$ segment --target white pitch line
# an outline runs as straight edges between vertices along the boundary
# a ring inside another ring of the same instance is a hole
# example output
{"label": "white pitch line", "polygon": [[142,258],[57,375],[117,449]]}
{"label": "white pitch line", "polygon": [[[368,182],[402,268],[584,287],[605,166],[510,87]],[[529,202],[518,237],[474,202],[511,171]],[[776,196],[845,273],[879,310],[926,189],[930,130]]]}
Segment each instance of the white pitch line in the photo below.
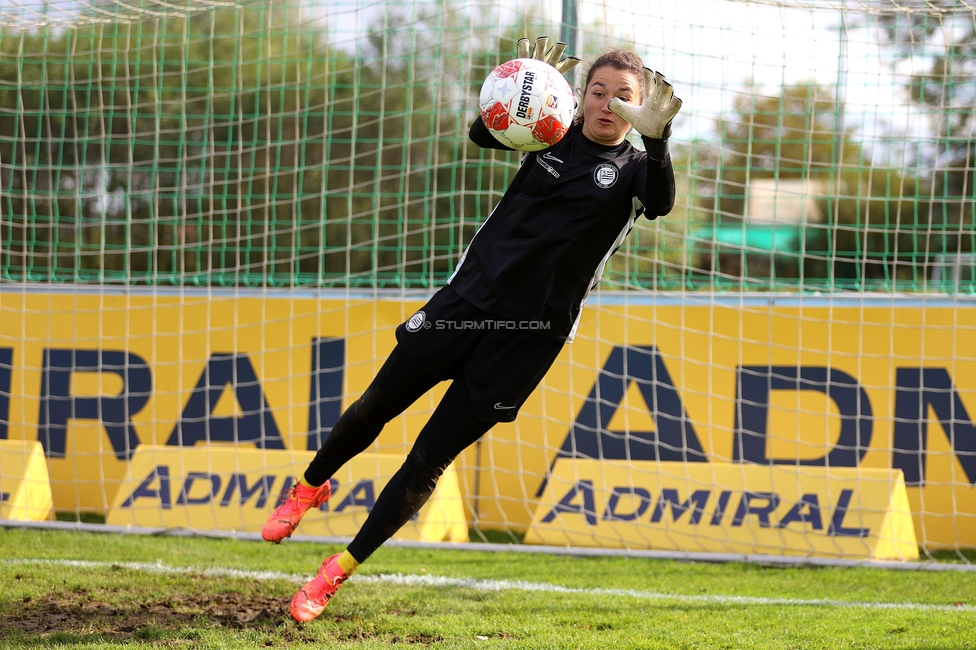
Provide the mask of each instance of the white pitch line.
{"label": "white pitch line", "polygon": [[[425,575],[378,574],[355,576],[354,582],[433,587],[458,587],[487,592],[518,591],[579,595],[618,598],[622,597],[646,600],[734,605],[767,605],[895,610],[976,612],[976,606],[963,604],[957,605],[904,602],[863,602],[832,599],[805,599],[715,595],[678,594],[628,589],[576,588],[550,584],[522,581],[473,579]],[[311,575],[269,571],[256,571],[227,568],[207,568],[167,566],[161,562],[154,563],[37,559],[0,559],[0,563],[10,565],[52,565],[68,567],[100,569],[121,568],[138,571],[185,575],[193,574],[211,577],[225,577],[252,580],[279,580],[299,584],[308,580]]]}

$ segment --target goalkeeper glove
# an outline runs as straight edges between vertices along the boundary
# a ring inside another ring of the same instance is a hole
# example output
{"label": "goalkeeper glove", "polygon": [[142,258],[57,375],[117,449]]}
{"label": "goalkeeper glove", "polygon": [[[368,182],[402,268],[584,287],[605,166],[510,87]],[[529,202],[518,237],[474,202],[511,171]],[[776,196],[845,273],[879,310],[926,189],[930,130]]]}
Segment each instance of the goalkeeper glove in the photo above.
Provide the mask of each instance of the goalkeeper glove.
{"label": "goalkeeper glove", "polygon": [[608,108],[631,124],[643,137],[659,140],[665,140],[671,135],[671,122],[682,106],[682,100],[673,95],[673,88],[660,73],[644,68],[644,98],[640,107],[629,104],[617,98],[612,98],[608,104]]}
{"label": "goalkeeper glove", "polygon": [[530,42],[528,38],[519,39],[516,46],[516,58],[534,58],[555,67],[560,74],[565,74],[580,62],[579,58],[571,55],[561,58],[567,46],[564,42],[558,42],[552,47],[547,50],[549,40],[549,36],[541,36],[536,39],[534,50],[530,53]]}

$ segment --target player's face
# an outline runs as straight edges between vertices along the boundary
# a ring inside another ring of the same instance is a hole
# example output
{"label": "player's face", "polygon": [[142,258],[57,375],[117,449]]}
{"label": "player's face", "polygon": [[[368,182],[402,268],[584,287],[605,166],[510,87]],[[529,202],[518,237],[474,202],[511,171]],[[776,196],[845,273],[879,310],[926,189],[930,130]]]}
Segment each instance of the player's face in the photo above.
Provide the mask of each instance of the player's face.
{"label": "player's face", "polygon": [[594,71],[587,87],[583,100],[583,133],[592,141],[606,145],[616,145],[623,141],[630,128],[630,124],[621,117],[610,111],[607,105],[610,99],[616,97],[625,102],[639,105],[641,101],[640,81],[634,73],[609,66],[605,66]]}

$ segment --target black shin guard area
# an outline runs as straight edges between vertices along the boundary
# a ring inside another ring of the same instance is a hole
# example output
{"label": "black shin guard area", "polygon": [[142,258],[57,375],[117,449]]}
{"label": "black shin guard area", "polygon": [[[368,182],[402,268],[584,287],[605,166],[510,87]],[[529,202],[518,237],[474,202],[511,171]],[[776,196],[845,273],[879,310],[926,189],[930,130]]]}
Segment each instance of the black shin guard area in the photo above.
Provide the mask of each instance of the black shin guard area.
{"label": "black shin guard area", "polygon": [[458,454],[488,431],[494,423],[482,421],[470,415],[463,405],[456,390],[452,385],[419,435],[404,463],[382,491],[362,528],[347,550],[361,563],[412,518],[429,499],[441,475]]}
{"label": "black shin guard area", "polygon": [[344,464],[371,445],[388,422],[400,414],[437,383],[436,379],[428,374],[401,351],[395,348],[361,398],[354,402],[336,422],[304,474],[305,480],[312,485],[320,485],[333,476]]}

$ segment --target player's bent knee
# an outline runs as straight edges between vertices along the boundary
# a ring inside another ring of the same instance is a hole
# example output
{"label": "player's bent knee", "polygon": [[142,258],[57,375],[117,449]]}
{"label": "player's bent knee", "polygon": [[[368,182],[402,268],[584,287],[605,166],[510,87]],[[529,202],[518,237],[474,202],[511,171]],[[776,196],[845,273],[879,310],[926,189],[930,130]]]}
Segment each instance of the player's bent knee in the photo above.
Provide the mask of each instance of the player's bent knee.
{"label": "player's bent knee", "polygon": [[418,493],[431,493],[440,477],[453,460],[435,456],[422,449],[414,448],[408,456],[405,462],[406,475],[409,485],[408,489]]}

